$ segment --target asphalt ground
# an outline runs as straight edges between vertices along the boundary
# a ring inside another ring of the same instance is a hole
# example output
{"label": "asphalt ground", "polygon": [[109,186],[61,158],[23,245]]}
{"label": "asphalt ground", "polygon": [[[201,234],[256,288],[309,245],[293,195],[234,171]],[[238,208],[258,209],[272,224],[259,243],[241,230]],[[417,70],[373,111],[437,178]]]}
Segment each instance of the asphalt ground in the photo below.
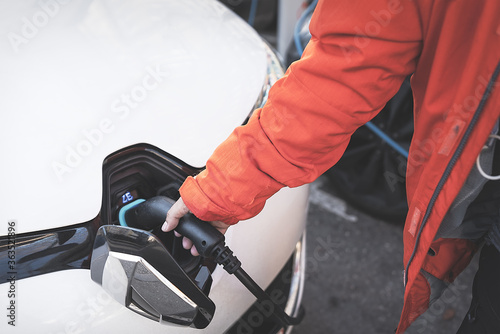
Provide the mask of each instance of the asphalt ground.
{"label": "asphalt ground", "polygon": [[[403,303],[403,263],[402,224],[398,225],[374,218],[357,210],[338,197],[325,178],[323,176],[311,185],[311,191],[307,235],[307,270],[303,300],[306,316],[302,323],[293,330],[293,334],[358,333],[393,333],[397,325]],[[472,279],[477,268],[477,257],[472,263],[430,308],[427,312],[418,319],[406,333],[413,334],[423,333],[430,334],[455,333],[470,305]]]}

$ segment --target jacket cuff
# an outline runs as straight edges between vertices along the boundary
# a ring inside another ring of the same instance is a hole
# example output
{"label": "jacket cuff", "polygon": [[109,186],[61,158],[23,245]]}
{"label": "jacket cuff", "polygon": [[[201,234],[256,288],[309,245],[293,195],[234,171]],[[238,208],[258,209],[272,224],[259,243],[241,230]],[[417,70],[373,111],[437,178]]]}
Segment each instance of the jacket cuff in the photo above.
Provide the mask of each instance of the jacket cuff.
{"label": "jacket cuff", "polygon": [[[190,176],[184,182],[179,191],[184,203],[193,214],[200,219],[206,221],[220,221],[226,224],[233,225],[239,221],[234,215],[220,207],[212,201],[210,199],[203,191],[195,178]],[[200,174],[205,173],[203,170]]]}

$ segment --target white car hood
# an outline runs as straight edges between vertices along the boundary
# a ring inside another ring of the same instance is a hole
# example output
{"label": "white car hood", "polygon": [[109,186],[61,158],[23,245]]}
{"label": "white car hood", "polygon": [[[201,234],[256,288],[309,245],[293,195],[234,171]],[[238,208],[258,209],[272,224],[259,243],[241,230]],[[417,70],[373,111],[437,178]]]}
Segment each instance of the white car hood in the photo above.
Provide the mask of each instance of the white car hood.
{"label": "white car hood", "polygon": [[107,155],[129,145],[147,143],[156,146],[195,167],[202,167],[215,148],[249,114],[265,82],[267,62],[262,40],[247,24],[216,1],[187,0],[169,1],[85,1],[47,0],[40,1],[0,1],[0,110],[2,116],[0,126],[0,221],[17,220],[18,233],[39,230],[87,221],[95,217],[100,210],[102,189],[102,162]]}

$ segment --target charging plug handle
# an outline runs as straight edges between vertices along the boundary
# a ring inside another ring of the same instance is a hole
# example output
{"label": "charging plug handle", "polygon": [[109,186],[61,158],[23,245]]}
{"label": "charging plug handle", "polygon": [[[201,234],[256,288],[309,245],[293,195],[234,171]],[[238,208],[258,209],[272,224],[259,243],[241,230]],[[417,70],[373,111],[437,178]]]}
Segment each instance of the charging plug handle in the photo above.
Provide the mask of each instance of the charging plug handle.
{"label": "charging plug handle", "polygon": [[[304,314],[301,312],[298,317],[290,317],[284,310],[274,303],[268,294],[263,290],[259,286],[241,267],[241,263],[229,248],[225,244],[225,239],[224,235],[211,225],[199,219],[190,212],[180,219],[179,223],[175,230],[192,241],[200,255],[204,257],[213,259],[220,265],[230,274],[234,274],[247,289],[260,301],[265,301],[270,302],[274,306],[272,315],[284,326],[297,325],[302,319]],[[154,229],[164,222],[166,214],[175,201],[163,196],[156,196],[145,201],[128,210],[125,214],[125,219],[128,226],[144,229]]]}
{"label": "charging plug handle", "polygon": [[[179,223],[175,230],[179,233],[189,238],[193,243],[200,254],[205,257],[210,258],[214,257],[218,254],[213,255],[215,250],[217,254],[224,246],[225,236],[209,224],[202,221],[192,214],[190,212],[180,219]],[[125,214],[125,221],[128,226],[148,230],[154,229],[162,224],[165,220],[166,214],[175,202],[169,198],[164,196],[156,196],[145,201],[128,210]]]}

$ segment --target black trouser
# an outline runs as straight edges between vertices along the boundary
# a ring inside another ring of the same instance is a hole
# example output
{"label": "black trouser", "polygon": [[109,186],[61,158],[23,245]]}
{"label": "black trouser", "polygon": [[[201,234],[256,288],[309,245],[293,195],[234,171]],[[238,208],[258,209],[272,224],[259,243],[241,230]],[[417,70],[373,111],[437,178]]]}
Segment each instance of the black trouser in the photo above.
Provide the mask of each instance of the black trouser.
{"label": "black trouser", "polygon": [[479,268],[474,280],[473,287],[473,297],[470,308],[457,334],[500,334],[500,253],[494,245],[484,245],[480,255]]}

